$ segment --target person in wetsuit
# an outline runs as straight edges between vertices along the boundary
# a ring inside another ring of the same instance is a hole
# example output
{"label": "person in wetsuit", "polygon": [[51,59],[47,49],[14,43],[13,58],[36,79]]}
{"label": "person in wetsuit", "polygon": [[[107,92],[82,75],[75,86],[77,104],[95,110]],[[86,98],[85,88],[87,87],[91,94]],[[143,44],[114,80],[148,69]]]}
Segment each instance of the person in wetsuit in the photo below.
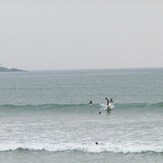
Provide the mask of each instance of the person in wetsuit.
{"label": "person in wetsuit", "polygon": [[105,98],[107,102],[107,105],[109,105],[109,100],[107,97]]}

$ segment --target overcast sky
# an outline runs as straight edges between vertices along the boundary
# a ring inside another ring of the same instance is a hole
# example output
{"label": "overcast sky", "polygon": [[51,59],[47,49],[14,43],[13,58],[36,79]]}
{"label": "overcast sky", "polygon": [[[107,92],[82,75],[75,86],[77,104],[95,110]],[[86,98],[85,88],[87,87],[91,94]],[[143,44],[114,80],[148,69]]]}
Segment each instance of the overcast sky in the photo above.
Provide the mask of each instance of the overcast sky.
{"label": "overcast sky", "polygon": [[1,66],[11,68],[13,67],[30,70],[44,70],[67,69],[88,69],[111,68],[123,68],[156,67],[163,67],[163,1],[159,0],[152,1],[148,0],[13,0],[0,0],[0,62]]}

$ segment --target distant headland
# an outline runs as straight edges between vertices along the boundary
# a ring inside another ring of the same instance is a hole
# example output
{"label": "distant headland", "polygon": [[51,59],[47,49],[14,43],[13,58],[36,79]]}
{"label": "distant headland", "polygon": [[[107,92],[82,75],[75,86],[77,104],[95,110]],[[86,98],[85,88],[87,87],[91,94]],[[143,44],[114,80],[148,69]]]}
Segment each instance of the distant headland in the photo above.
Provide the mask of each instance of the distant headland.
{"label": "distant headland", "polygon": [[0,67],[0,72],[25,72],[27,70],[23,70],[15,68],[11,68],[11,69],[3,67]]}

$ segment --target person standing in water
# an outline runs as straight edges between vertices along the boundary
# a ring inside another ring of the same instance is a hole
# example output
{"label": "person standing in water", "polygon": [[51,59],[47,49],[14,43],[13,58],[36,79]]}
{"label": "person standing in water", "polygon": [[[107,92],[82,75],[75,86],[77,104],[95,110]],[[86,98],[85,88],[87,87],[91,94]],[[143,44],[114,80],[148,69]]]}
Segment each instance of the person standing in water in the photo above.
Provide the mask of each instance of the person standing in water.
{"label": "person standing in water", "polygon": [[113,101],[112,97],[110,100],[111,104]]}
{"label": "person standing in water", "polygon": [[109,105],[109,100],[107,97],[105,98],[107,102],[107,105]]}

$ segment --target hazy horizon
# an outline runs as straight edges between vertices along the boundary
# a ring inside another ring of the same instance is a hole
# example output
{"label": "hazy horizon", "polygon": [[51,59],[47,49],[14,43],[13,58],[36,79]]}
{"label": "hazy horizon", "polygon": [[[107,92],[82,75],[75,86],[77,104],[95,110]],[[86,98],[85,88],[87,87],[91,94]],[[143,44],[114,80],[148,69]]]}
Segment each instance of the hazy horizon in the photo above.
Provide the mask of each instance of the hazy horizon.
{"label": "hazy horizon", "polygon": [[163,2],[158,0],[157,1],[115,0],[92,1],[92,0],[85,1],[77,0],[79,1],[69,0],[71,1],[57,0],[52,1],[50,0],[33,1],[19,0],[9,1],[0,1],[0,18],[1,22],[0,29],[0,57],[0,67],[17,68],[27,70],[45,70],[98,69],[137,68],[158,68],[163,67],[162,60],[163,62],[163,23],[162,19],[163,13]]}
{"label": "hazy horizon", "polygon": [[23,69],[19,67],[9,67],[1,65],[0,64],[0,68],[3,67],[3,68],[12,69],[18,69],[26,71],[67,71],[65,70],[70,71],[76,71],[80,70],[78,71],[82,70],[80,71],[84,70],[82,71],[87,70],[121,70],[125,69],[123,70],[132,69],[130,70],[135,69],[163,69],[163,67],[125,67],[111,68],[79,68],[65,69],[61,68],[63,69]]}

